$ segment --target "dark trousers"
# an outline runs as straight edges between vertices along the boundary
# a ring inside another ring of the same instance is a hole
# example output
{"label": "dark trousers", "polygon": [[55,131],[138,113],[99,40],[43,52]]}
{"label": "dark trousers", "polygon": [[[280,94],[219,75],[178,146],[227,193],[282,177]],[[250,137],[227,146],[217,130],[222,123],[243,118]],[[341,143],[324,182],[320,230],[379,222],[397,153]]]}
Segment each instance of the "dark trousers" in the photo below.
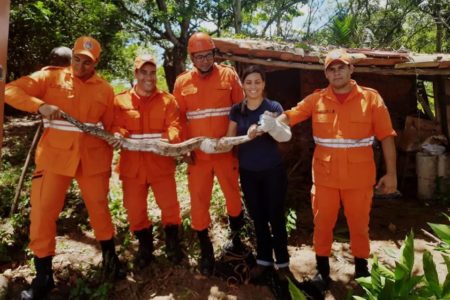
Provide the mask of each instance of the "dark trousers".
{"label": "dark trousers", "polygon": [[243,191],[245,204],[254,223],[257,242],[257,262],[261,265],[273,265],[273,251],[275,252],[276,262],[279,267],[286,267],[289,262],[289,257],[287,249],[287,234],[285,224],[284,204],[287,190],[287,177],[286,170],[282,164],[272,169],[261,171],[249,171],[244,169],[240,169],[240,175],[241,187]]}

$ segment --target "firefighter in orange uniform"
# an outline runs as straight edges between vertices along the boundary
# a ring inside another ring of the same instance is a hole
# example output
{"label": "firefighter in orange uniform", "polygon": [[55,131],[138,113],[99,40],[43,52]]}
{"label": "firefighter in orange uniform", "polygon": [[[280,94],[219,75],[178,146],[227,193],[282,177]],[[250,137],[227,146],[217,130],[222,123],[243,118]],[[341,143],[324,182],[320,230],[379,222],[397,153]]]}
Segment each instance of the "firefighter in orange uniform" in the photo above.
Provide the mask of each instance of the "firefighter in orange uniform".
{"label": "firefighter in orange uniform", "polygon": [[[147,208],[148,189],[151,187],[157,203],[161,210],[166,239],[166,252],[168,259],[174,263],[179,263],[182,258],[178,237],[178,227],[181,222],[180,213],[180,208],[177,196],[175,178],[175,162],[173,158],[162,156],[148,152],[141,152],[121,150],[120,161],[118,168],[124,192],[124,205],[127,210],[130,228],[135,234],[139,242],[139,246],[135,261],[136,265],[141,269],[151,262],[153,249],[152,224],[148,217]],[[134,70],[136,85],[131,89],[118,94],[115,99],[115,112],[114,131],[127,138],[139,140],[162,139],[171,142],[180,142],[179,133],[180,129],[178,108],[174,97],[170,94],[159,90],[156,85],[157,77],[157,67],[154,59],[151,55],[145,54],[139,56],[135,59]]]}
{"label": "firefighter in orange uniform", "polygon": [[369,220],[374,186],[376,182],[376,171],[373,156],[372,144],[375,138],[381,141],[386,167],[386,173],[379,181],[376,187],[386,193],[396,192],[397,181],[396,174],[396,155],[394,141],[395,132],[392,127],[388,110],[378,92],[372,89],[360,86],[350,77],[354,69],[349,55],[342,48],[329,52],[325,60],[325,75],[329,82],[329,86],[308,96],[295,107],[281,115],[278,119],[292,126],[311,117],[314,138],[316,145],[313,160],[312,206],[314,218],[314,235],[313,239],[316,255],[318,273],[313,281],[326,290],[331,280],[329,276],[329,259],[333,238],[333,231],[339,210],[342,203],[349,228],[351,249],[355,259],[355,277],[369,276],[367,261],[370,253],[369,236]]}
{"label": "firefighter in orange uniform", "polygon": [[[238,75],[231,67],[214,64],[215,46],[210,36],[205,33],[194,33],[188,41],[188,52],[195,68],[182,74],[175,81],[174,92],[180,111],[180,117],[183,127],[183,135],[185,139],[201,136],[220,138],[226,135],[229,122],[228,116],[232,105],[241,101],[244,97],[243,90]],[[201,252],[199,267],[201,273],[208,276],[213,273],[215,260],[212,244],[208,235],[208,227],[211,221],[209,212],[214,176],[216,176],[225,197],[231,232],[232,247],[238,249],[242,246],[239,235],[243,222],[241,199],[238,178],[238,162],[231,152],[215,154],[206,154],[197,149],[185,158],[188,163],[188,182],[191,200],[191,208],[192,228],[197,231]]]}
{"label": "firefighter in orange uniform", "polygon": [[107,130],[111,129],[113,118],[113,108],[114,94],[111,86],[95,73],[101,50],[100,44],[93,38],[84,36],[77,39],[74,45],[71,67],[48,67],[12,82],[7,85],[5,93],[6,102],[15,108],[33,113],[38,113],[43,116],[45,129],[37,147],[35,160],[36,168],[32,177],[31,202],[30,248],[35,256],[34,260],[36,275],[32,282],[31,289],[22,292],[22,299],[42,299],[54,286],[52,267],[52,258],[55,254],[56,221],[64,205],[65,194],[73,178],[77,180],[85,203],[89,213],[91,226],[94,230],[96,238],[100,242],[103,256],[103,271],[117,278],[122,278],[126,275],[116,254],[113,237],[114,229],[108,207],[109,178],[111,173],[112,149],[106,142],[84,133],[59,117],[61,110],[84,123],[101,126]]}

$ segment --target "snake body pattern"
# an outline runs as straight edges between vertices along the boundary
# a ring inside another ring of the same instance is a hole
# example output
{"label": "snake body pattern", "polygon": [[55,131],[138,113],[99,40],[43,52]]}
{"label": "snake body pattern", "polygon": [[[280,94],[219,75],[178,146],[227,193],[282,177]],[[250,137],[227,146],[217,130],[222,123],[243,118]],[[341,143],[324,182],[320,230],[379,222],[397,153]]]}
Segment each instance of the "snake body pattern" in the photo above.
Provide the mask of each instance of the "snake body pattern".
{"label": "snake body pattern", "polygon": [[[121,148],[131,151],[136,151],[151,152],[159,155],[177,157],[188,153],[196,149],[199,149],[207,153],[221,153],[230,151],[232,147],[249,141],[251,139],[246,135],[241,136],[231,137],[224,137],[219,139],[204,137],[197,137],[178,143],[169,143],[162,140],[149,139],[147,140],[136,140],[125,138],[123,138]],[[114,135],[104,130],[99,127],[85,124],[65,113],[61,111],[61,117],[84,132],[91,135],[107,141],[118,140]],[[220,139],[223,146],[222,150],[215,149]]]}

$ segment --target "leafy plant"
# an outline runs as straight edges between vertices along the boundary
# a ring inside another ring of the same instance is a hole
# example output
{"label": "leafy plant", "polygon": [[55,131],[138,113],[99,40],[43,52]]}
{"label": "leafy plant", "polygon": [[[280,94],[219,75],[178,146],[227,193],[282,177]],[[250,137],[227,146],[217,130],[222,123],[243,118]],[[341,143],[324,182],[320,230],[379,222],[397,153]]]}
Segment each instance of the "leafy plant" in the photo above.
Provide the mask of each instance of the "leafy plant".
{"label": "leafy plant", "polygon": [[289,291],[292,299],[295,300],[307,300],[306,296],[304,294],[291,280],[292,279],[287,278],[288,280],[289,286]]}
{"label": "leafy plant", "polygon": [[182,218],[182,226],[185,232],[186,231],[187,231],[191,229],[191,220],[189,216],[186,216]]}
{"label": "leafy plant", "polygon": [[[445,254],[450,254],[450,225],[442,224],[428,223],[428,224],[432,229],[437,236],[442,240],[442,244],[441,242],[436,249],[437,250],[442,252]],[[448,214],[443,213],[443,214],[450,222],[450,216],[446,215]],[[446,256],[443,257],[446,258]]]}
{"label": "leafy plant", "polygon": [[450,185],[445,178],[439,176],[437,177],[436,178],[436,188],[434,193],[433,198],[440,203],[447,205],[450,204]]}
{"label": "leafy plant", "polygon": [[[417,275],[413,274],[414,257],[414,235],[412,231],[406,238],[400,250],[400,256],[394,269],[385,266],[378,261],[377,257],[374,258],[372,265],[371,276],[369,277],[358,278],[357,281],[362,287],[365,293],[362,297],[353,295],[353,299],[444,299],[450,297],[450,278],[449,274],[441,285],[438,278],[435,264],[433,260],[432,255],[428,250],[424,252],[423,257],[424,275]],[[445,257],[448,272],[450,270],[450,259]]]}
{"label": "leafy plant", "polygon": [[331,43],[340,46],[350,46],[352,42],[352,38],[355,32],[355,22],[356,20],[354,16],[348,15],[341,15],[335,17],[331,22],[329,28],[331,33],[330,40]]}
{"label": "leafy plant", "polygon": [[95,300],[108,299],[108,297],[112,287],[112,283],[104,283],[97,287],[90,287],[85,280],[77,278],[75,287],[71,290],[69,295],[69,299],[84,299]]}
{"label": "leafy plant", "polygon": [[289,237],[291,233],[291,232],[296,229],[297,215],[295,210],[291,208],[290,207],[286,213],[286,230]]}

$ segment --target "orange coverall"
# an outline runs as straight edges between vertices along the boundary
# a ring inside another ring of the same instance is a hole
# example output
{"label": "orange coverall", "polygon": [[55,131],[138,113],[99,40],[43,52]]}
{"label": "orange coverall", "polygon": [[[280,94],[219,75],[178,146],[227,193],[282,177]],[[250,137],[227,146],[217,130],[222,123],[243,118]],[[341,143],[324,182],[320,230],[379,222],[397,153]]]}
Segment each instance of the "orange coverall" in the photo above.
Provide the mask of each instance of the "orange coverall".
{"label": "orange coverall", "polygon": [[[178,102],[183,129],[183,138],[187,139],[200,136],[219,138],[225,136],[228,128],[229,120],[228,116],[232,105],[241,101],[245,97],[237,74],[231,67],[213,64],[213,72],[202,78],[197,69],[183,73],[176,80],[173,93]],[[188,166],[188,182],[191,200],[191,216],[193,229],[200,231],[206,229],[211,221],[209,211],[214,175],[216,175],[225,197],[228,214],[233,217],[239,216],[242,208],[238,178],[238,162],[231,152],[216,154],[206,154],[199,150],[195,150],[195,163]]]}
{"label": "orange coverall", "polygon": [[[127,210],[130,230],[135,231],[150,227],[151,223],[148,217],[147,204],[148,189],[151,185],[156,201],[161,211],[163,225],[177,225],[181,223],[179,202],[177,196],[175,178],[175,160],[171,157],[162,156],[148,152],[128,151],[122,148],[118,170],[123,183],[124,205]],[[133,88],[117,95],[115,99],[115,108],[114,131],[118,131],[126,137],[136,139],[166,139],[170,142],[180,142],[179,133],[180,129],[179,120],[179,114],[175,98],[171,95],[157,89],[150,97],[143,97],[138,95]]]}
{"label": "orange coverall", "polygon": [[366,258],[370,255],[369,234],[369,216],[370,212],[376,173],[372,145],[375,136],[378,140],[397,135],[393,129],[388,111],[381,97],[375,90],[359,86],[352,79],[351,83],[353,87],[347,99],[342,104],[337,100],[331,87],[317,91],[307,97],[294,108],[285,112],[292,126],[312,116],[313,135],[316,145],[312,165],[313,186],[312,191],[312,206],[314,217],[314,243],[316,254],[320,256],[329,256],[333,239],[333,231],[339,210],[342,201],[350,232],[351,247],[353,255],[360,258]]}
{"label": "orange coverall", "polygon": [[[43,257],[55,254],[56,221],[64,205],[65,194],[73,177],[77,180],[90,217],[90,222],[97,240],[107,240],[112,238],[114,231],[108,206],[107,195],[109,188],[109,179],[111,172],[112,148],[105,142],[95,137],[83,133],[66,121],[60,120],[55,120],[51,122],[44,122],[45,129],[37,147],[35,156],[36,168],[32,178],[31,205],[30,248],[37,257]],[[6,86],[5,97],[6,103],[18,109],[34,113],[38,112],[39,106],[45,103],[55,105],[65,112],[82,122],[94,124],[101,122],[106,130],[110,130],[113,119],[113,107],[114,95],[112,87],[104,80],[95,74],[84,82],[73,76],[71,68],[48,67],[12,82]]]}

